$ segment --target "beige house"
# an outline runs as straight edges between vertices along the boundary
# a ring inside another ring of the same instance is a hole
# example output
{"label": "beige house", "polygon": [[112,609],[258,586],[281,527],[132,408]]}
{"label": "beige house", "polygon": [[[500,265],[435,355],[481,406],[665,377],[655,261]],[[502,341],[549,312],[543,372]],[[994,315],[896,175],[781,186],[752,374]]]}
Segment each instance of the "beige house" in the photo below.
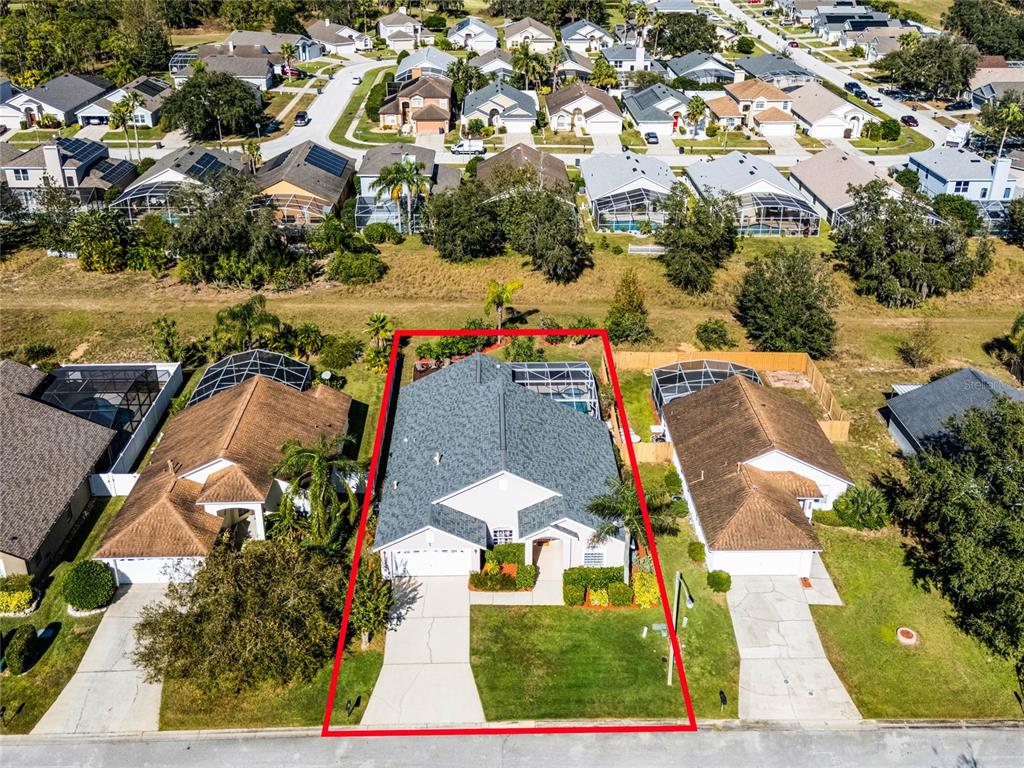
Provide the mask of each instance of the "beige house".
{"label": "beige house", "polygon": [[387,130],[394,130],[418,135],[427,134],[446,134],[450,128],[452,116],[452,81],[446,77],[431,75],[425,75],[402,86],[400,90],[385,101],[380,110],[380,128]]}
{"label": "beige house", "polygon": [[338,152],[321,146],[310,141],[306,141],[266,161],[257,171],[256,179],[261,195],[273,205],[276,218],[282,223],[306,226],[323,221],[325,215],[335,211],[347,195],[354,172],[355,161]]}
{"label": "beige house", "polygon": [[555,131],[572,130],[583,130],[591,134],[618,134],[622,132],[623,115],[612,97],[604,91],[580,82],[575,82],[548,95],[545,102],[549,124]]}
{"label": "beige house", "polygon": [[787,92],[792,102],[791,111],[807,134],[817,139],[856,138],[860,136],[864,125],[869,121],[871,115],[853,103],[818,84],[811,83]]}
{"label": "beige house", "polygon": [[511,49],[524,44],[534,53],[546,53],[554,49],[557,45],[557,39],[554,30],[550,27],[529,17],[506,24],[504,28],[505,38],[505,48]]}
{"label": "beige house", "polygon": [[744,126],[752,130],[756,130],[765,136],[795,136],[796,120],[791,113],[792,102],[789,95],[774,85],[758,79],[749,79],[730,84],[725,87],[726,95],[706,102],[709,110],[717,121],[730,128]]}

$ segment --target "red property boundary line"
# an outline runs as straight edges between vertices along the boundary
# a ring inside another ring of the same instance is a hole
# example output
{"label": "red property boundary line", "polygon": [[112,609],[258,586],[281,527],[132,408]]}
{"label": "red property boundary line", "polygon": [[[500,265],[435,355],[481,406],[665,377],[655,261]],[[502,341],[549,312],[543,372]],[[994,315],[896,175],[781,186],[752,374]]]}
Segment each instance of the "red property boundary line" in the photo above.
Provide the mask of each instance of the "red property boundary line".
{"label": "red property boundary line", "polygon": [[[682,662],[678,637],[670,615],[669,601],[633,447],[629,440],[624,439],[643,515],[654,567],[687,716],[689,723],[610,726],[569,726],[363,729],[356,727],[332,730],[330,726],[358,569],[386,425],[390,417],[389,411],[395,379],[395,370],[400,342],[405,337],[468,336],[495,336],[496,330],[442,329],[399,329],[394,333],[371,463],[369,468],[360,524],[355,545],[355,554],[351,571],[321,733],[325,737],[479,735],[658,732],[692,732],[698,730]],[[502,330],[501,336],[595,336],[601,339],[624,435],[630,435],[629,426],[607,331],[602,328],[589,329],[552,329],[548,330],[516,329]]]}

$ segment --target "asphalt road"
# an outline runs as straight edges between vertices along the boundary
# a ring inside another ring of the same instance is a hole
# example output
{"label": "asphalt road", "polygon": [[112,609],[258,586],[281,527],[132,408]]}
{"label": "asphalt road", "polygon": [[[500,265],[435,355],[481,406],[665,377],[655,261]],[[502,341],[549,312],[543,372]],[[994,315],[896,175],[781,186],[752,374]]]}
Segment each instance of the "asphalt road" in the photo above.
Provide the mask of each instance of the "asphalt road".
{"label": "asphalt road", "polygon": [[920,768],[1019,768],[1024,747],[1024,729],[1008,727],[952,728],[880,728],[873,723],[851,730],[741,730],[732,725],[724,731],[709,727],[696,733],[433,737],[321,738],[314,730],[160,734],[139,738],[6,737],[0,740],[0,759],[4,765],[46,768],[81,766],[91,768],[225,766],[253,768],[292,766],[315,768],[323,766],[430,768],[511,768],[517,766],[536,768],[754,768],[891,767]]}

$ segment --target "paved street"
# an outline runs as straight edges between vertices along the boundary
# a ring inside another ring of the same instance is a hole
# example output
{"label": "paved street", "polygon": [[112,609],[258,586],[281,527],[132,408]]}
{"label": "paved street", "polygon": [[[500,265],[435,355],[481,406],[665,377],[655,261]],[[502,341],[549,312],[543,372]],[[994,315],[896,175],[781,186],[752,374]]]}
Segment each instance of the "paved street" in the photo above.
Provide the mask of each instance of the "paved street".
{"label": "paved street", "polygon": [[0,740],[4,764],[48,768],[70,766],[94,768],[198,768],[213,767],[278,768],[282,766],[368,768],[481,768],[518,768],[772,768],[1019,768],[1024,730],[1012,727],[965,729],[860,727],[846,730],[719,730],[709,723],[698,733],[419,737],[319,738],[319,729],[247,732],[168,733],[133,739],[8,737]]}
{"label": "paved street", "polygon": [[484,722],[483,710],[469,661],[470,628],[469,619],[470,604],[466,576],[410,578],[396,593],[391,626],[387,633],[383,667],[362,718],[362,724],[370,726],[475,724]]}
{"label": "paved street", "polygon": [[161,685],[145,682],[143,674],[132,662],[130,658],[135,646],[134,627],[142,607],[161,598],[164,585],[135,585],[120,590],[105,614],[75,674],[33,730],[32,734],[89,734],[157,731],[158,727]]}

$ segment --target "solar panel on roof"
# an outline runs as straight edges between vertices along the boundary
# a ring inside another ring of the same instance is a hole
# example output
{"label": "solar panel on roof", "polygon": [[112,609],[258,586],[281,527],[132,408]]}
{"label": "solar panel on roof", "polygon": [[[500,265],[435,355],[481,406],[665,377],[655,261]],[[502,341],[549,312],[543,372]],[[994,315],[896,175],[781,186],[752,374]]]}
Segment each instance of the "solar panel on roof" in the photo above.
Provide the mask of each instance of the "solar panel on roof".
{"label": "solar panel on roof", "polygon": [[134,89],[145,95],[151,97],[157,96],[169,87],[168,84],[151,79],[147,79],[139,83]]}
{"label": "solar panel on roof", "polygon": [[326,172],[339,177],[349,162],[345,157],[319,146],[313,145],[309,150],[304,161]]}
{"label": "solar panel on roof", "polygon": [[209,175],[218,173],[225,165],[216,157],[209,153],[203,153],[192,165],[187,172],[187,174],[197,179],[202,179]]}
{"label": "solar panel on roof", "polygon": [[97,167],[99,170],[101,179],[114,185],[118,185],[118,183],[132,175],[135,171],[135,165],[129,161],[123,160],[114,160],[104,159]]}
{"label": "solar panel on roof", "polygon": [[72,159],[84,164],[103,154],[106,150],[105,146],[98,142],[88,141],[75,138],[64,138],[57,141],[58,147]]}

